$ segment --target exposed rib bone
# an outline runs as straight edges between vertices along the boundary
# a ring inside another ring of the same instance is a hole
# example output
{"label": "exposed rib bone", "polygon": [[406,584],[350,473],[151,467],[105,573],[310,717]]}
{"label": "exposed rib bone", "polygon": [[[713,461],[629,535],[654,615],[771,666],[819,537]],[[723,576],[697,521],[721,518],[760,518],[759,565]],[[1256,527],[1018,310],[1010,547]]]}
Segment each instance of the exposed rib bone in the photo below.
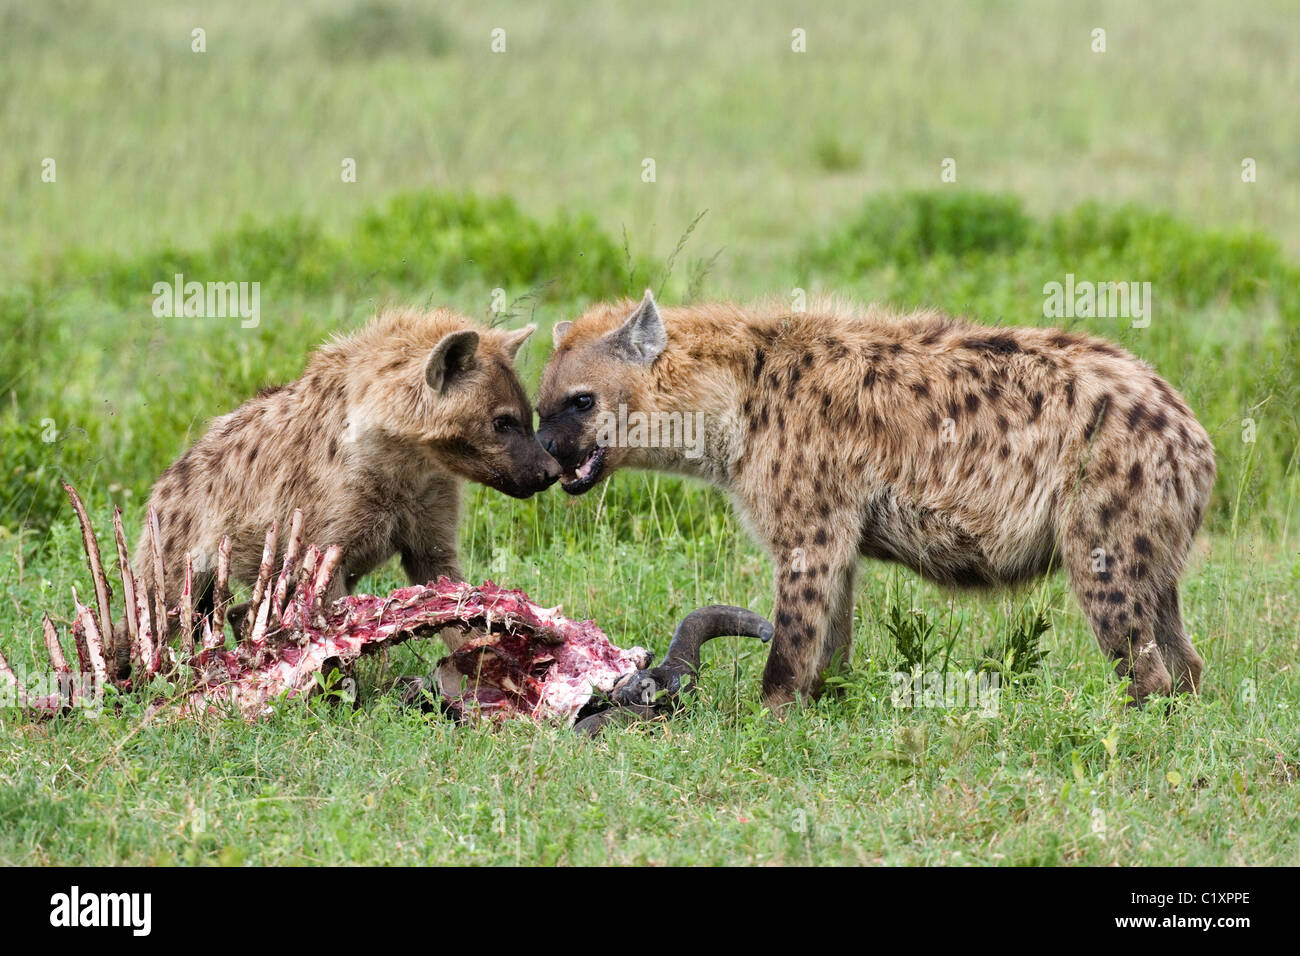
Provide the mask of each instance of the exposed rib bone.
{"label": "exposed rib bone", "polygon": [[193,575],[192,556],[188,551],[185,557],[185,574],[180,606],[181,645],[183,654],[187,660],[194,652],[193,618],[194,610],[192,584]]}
{"label": "exposed rib bone", "polygon": [[43,635],[48,657],[53,668],[58,674],[62,675],[70,673],[70,668],[65,657],[55,626],[47,614],[42,614],[42,621]]}
{"label": "exposed rib bone", "polygon": [[262,601],[254,616],[252,607],[247,617],[251,618],[255,616],[256,620],[253,625],[251,634],[248,640],[253,644],[260,644],[264,642],[273,594],[268,590],[265,594]]}
{"label": "exposed rib bone", "polygon": [[219,544],[217,569],[213,593],[213,602],[212,629],[216,635],[223,635],[227,608],[231,597],[228,583],[231,551],[231,542],[228,535],[223,535]]}
{"label": "exposed rib bone", "polygon": [[329,588],[334,572],[338,565],[342,554],[341,549],[336,545],[332,545],[327,549],[316,573],[312,591],[312,607],[317,607]]}
{"label": "exposed rib bone", "polygon": [[169,629],[165,599],[164,563],[159,524],[156,512],[151,508],[149,512],[149,535],[154,567],[154,607],[153,630],[159,645],[166,643],[170,633]]}
{"label": "exposed rib bone", "polygon": [[294,611],[294,604],[302,605],[306,603],[308,594],[315,580],[318,563],[321,557],[321,553],[315,545],[309,545],[305,552],[293,598],[282,616],[283,621]]}
{"label": "exposed rib bone", "polygon": [[93,671],[90,655],[85,636],[84,626],[79,615],[74,615],[71,630],[77,655],[80,673],[84,675]]}
{"label": "exposed rib bone", "polygon": [[138,623],[134,576],[129,563],[129,552],[123,528],[120,509],[115,507],[113,521],[122,583],[128,644],[134,650],[137,646]]}
{"label": "exposed rib bone", "polygon": [[248,607],[249,611],[244,620],[244,637],[250,636],[264,596],[267,590],[272,572],[277,545],[278,533],[278,520],[274,520],[267,532],[258,575]]}
{"label": "exposed rib bone", "polygon": [[12,669],[2,653],[0,653],[0,683],[14,688],[17,702],[19,706],[27,706],[28,698],[25,687]]}
{"label": "exposed rib bone", "polygon": [[292,516],[290,534],[287,542],[283,565],[277,583],[274,600],[271,609],[271,613],[277,620],[283,613],[290,584],[296,571],[301,543],[303,516],[301,509],[295,509]]}
{"label": "exposed rib bone", "polygon": [[136,591],[136,601],[138,628],[134,652],[144,671],[146,680],[158,671],[158,664],[155,651],[153,632],[145,589],[139,587]]}
{"label": "exposed rib bone", "polygon": [[90,608],[80,603],[74,586],[72,590],[77,619],[84,635],[84,641],[92,672],[97,685],[101,686],[107,682],[107,672],[101,636],[93,614]]}
{"label": "exposed rib bone", "polygon": [[108,644],[109,656],[113,657],[113,626],[110,601],[111,591],[105,575],[96,536],[80,496],[70,484],[64,482],[63,485],[68,495],[81,527],[83,542],[95,591],[99,617]]}

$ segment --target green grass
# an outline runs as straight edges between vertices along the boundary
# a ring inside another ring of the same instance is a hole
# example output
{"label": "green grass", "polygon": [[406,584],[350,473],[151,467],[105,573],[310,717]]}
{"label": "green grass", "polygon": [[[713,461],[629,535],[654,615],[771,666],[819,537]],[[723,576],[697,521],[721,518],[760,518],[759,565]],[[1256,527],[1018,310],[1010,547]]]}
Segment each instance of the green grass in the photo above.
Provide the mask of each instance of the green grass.
{"label": "green grass", "polygon": [[[897,650],[882,618],[886,608],[925,606],[963,660],[1009,638],[1021,609],[997,598],[952,600],[896,570],[870,565],[859,593],[854,670],[838,694],[779,723],[757,706],[762,653],[739,639],[714,642],[698,698],[686,714],[663,728],[622,732],[593,743],[542,727],[462,728],[395,709],[392,698],[372,692],[386,674],[420,671],[437,654],[432,647],[403,648],[365,668],[361,709],[313,703],[252,728],[233,723],[142,725],[138,714],[31,724],[9,716],[0,725],[0,858],[8,862],[261,863],[401,862],[684,863],[715,862],[1072,863],[1104,864],[1293,863],[1296,858],[1296,596],[1300,565],[1225,543],[1193,566],[1185,596],[1189,626],[1210,666],[1200,699],[1131,712],[1077,610],[1058,581],[1031,596],[1053,622],[1037,681],[1005,688],[998,717],[960,709],[896,710],[889,700]],[[506,508],[476,508],[469,530],[474,573],[496,574],[580,615],[596,615],[616,640],[662,648],[678,615],[704,600],[734,601],[770,612],[766,569],[726,517],[693,529],[647,515],[679,506],[676,488],[633,478],[610,492],[601,517],[596,502],[566,505],[577,540],[525,549],[537,533]],[[83,577],[70,525],[55,534],[56,559],[27,569],[22,586],[11,563],[0,581],[17,606],[5,612],[7,646],[39,641],[27,623],[39,607],[64,604],[69,581]],[[637,498],[648,517],[623,538],[607,518],[620,496]],[[482,556],[488,540],[501,549],[494,559]]]}
{"label": "green grass", "polygon": [[[494,289],[504,289],[512,323],[542,323],[520,360],[531,388],[550,349],[545,327],[593,301],[654,288],[663,300],[823,293],[945,308],[987,323],[1042,324],[1043,284],[1076,277],[1152,282],[1157,308],[1148,329],[1116,319],[1079,319],[1077,327],[1124,343],[1181,389],[1216,441],[1220,478],[1183,589],[1184,616],[1208,667],[1202,696],[1133,712],[1060,578],[1012,594],[950,595],[883,563],[862,565],[851,667],[834,694],[778,722],[758,704],[764,650],[737,638],[711,643],[698,699],[674,722],[585,742],[549,727],[461,728],[397,709],[382,681],[429,667],[439,648],[409,645],[362,666],[358,709],[313,700],[262,723],[147,724],[134,701],[99,718],[35,722],[0,712],[0,863],[1050,863],[1183,865],[1299,863],[1300,553],[1300,241],[1296,126],[1287,122],[1300,28],[1278,2],[1216,17],[1210,4],[1066,7],[1032,17],[1024,3],[952,4],[920,21],[890,5],[754,11],[742,19],[670,1],[649,21],[629,7],[410,4],[329,1],[282,10],[273,30],[257,4],[189,14],[171,5],[3,5],[0,20],[0,181],[8,188],[0,230],[0,644],[16,666],[39,659],[41,610],[64,616],[89,581],[60,478],[80,488],[105,540],[114,503],[135,532],[151,481],[217,415],[302,369],[307,349],[390,303],[447,304],[487,320]],[[770,569],[715,491],[674,478],[624,473],[581,500],[552,491],[523,503],[474,489],[461,533],[469,577],[492,578],[601,624],[616,643],[664,649],[675,622],[697,605],[727,601],[771,613]],[[952,670],[995,669],[1005,678],[997,716],[959,707],[895,708],[892,674],[920,656]],[[152,316],[150,286],[180,270],[189,278],[261,281],[261,323]],[[401,582],[392,565],[361,582],[375,592]],[[1086,52],[1089,28],[1109,29],[1104,59]],[[808,28],[809,53],[788,54],[791,27]],[[510,52],[493,58],[487,33],[505,26]],[[958,158],[958,184],[938,184],[938,162]],[[1260,160],[1260,182],[1239,183],[1243,155]],[[58,184],[39,183],[43,155],[58,157]],[[208,54],[189,53],[191,27],[208,29]],[[358,183],[339,182],[342,157],[358,158]],[[639,181],[642,157],[658,160],[658,183]]]}
{"label": "green grass", "polygon": [[[164,242],[193,246],[238,227],[250,211],[265,221],[303,213],[338,229],[395,192],[434,188],[511,194],[534,215],[561,209],[596,215],[615,232],[623,223],[662,257],[696,212],[713,210],[701,239],[707,250],[726,249],[718,272],[738,294],[781,274],[804,235],[829,226],[870,192],[938,186],[941,160],[955,158],[959,185],[1025,196],[1036,215],[1073,207],[1087,197],[1140,201],[1211,226],[1251,225],[1279,237],[1293,256],[1300,248],[1300,130],[1290,119],[1300,78],[1300,25],[1288,0],[1264,0],[1224,12],[1216,0],[1031,4],[1018,0],[979,4],[939,0],[923,14],[887,1],[755,5],[739,16],[721,4],[701,9],[696,0],[663,0],[651,15],[630,0],[592,6],[570,0],[521,6],[509,0],[447,0],[432,7],[410,0],[314,0],[271,12],[260,0],[239,0],[197,9],[158,0],[47,3],[0,5],[0,177],[6,206],[0,226],[0,273],[20,274],[30,259],[61,254],[69,243],[144,253]],[[826,169],[817,142],[834,140],[861,164],[852,170]],[[366,58],[322,44],[336,29],[373,52]],[[358,160],[358,182],[342,184],[339,165],[346,156]],[[58,185],[40,183],[40,161],[57,159]],[[1240,183],[1242,157],[1258,161],[1258,183]],[[1090,31],[1107,28],[1108,52],[1090,52]],[[641,160],[657,159],[658,183],[640,182]],[[490,52],[490,30],[507,30],[507,53]],[[207,29],[207,54],[191,53],[190,32]],[[807,53],[790,52],[794,27],[807,30]]]}

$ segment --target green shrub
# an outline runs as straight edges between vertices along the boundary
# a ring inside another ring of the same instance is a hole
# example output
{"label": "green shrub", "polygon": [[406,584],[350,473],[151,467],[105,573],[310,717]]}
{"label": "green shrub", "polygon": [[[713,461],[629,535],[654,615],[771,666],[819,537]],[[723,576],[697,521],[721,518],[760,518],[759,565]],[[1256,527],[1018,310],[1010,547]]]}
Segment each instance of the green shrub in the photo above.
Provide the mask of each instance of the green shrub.
{"label": "green shrub", "polygon": [[813,153],[819,167],[828,172],[843,172],[858,168],[862,161],[861,150],[847,144],[836,135],[832,133],[819,137],[814,144]]}
{"label": "green shrub", "polygon": [[434,281],[453,287],[475,282],[489,288],[538,288],[547,298],[608,297],[626,294],[623,251],[588,217],[570,218],[562,214],[547,223],[525,216],[507,196],[483,199],[470,195],[422,193],[400,196],[360,220],[347,247],[353,269],[398,286]]}
{"label": "green shrub", "polygon": [[386,290],[400,296],[427,295],[431,286],[505,288],[516,295],[533,288],[547,298],[602,298],[628,294],[625,252],[589,217],[572,218],[561,214],[546,223],[523,214],[510,198],[429,192],[401,195],[361,217],[347,236],[328,236],[317,224],[296,217],[263,225],[248,224],[228,235],[216,237],[206,250],[165,249],[130,259],[99,257],[72,251],[55,268],[55,283],[65,286],[87,283],[119,304],[151,303],[153,285],[181,273],[187,281],[259,281],[263,300],[336,293],[369,299]]}
{"label": "green shrub", "polygon": [[1292,271],[1286,266],[1274,239],[1256,234],[1198,230],[1186,226],[1167,213],[1143,209],[1131,204],[1110,208],[1089,202],[1051,219],[1045,229],[1045,250],[1065,263],[1101,257],[1125,268],[1132,277],[1151,282],[1155,289],[1171,293],[1180,303],[1197,306],[1219,300],[1250,304],[1263,294],[1277,291]]}
{"label": "green shrub", "polygon": [[409,9],[373,0],[358,4],[343,13],[318,17],[314,22],[313,30],[320,53],[330,61],[341,59],[370,59],[385,55],[440,56],[452,49],[453,38],[449,27],[443,18],[434,11]]}
{"label": "green shrub", "polygon": [[88,433],[74,427],[61,430],[56,419],[23,420],[12,414],[0,416],[0,446],[4,451],[0,475],[0,526],[14,530],[26,526],[42,530],[68,514],[69,503],[61,482],[68,474],[70,466],[79,465],[92,454],[92,444]]}
{"label": "green shrub", "polygon": [[169,247],[132,259],[111,261],[105,266],[71,257],[74,266],[64,271],[69,282],[79,275],[94,280],[96,287],[120,304],[152,301],[154,283],[171,282],[176,274],[184,275],[186,281],[259,281],[264,294],[319,294],[350,285],[355,275],[341,242],[324,234],[317,225],[296,217],[262,226],[247,224],[230,234],[216,237],[209,248],[201,250],[181,250]]}
{"label": "green shrub", "polygon": [[871,198],[850,225],[825,244],[809,251],[804,259],[812,267],[841,274],[859,272],[890,264],[913,267],[938,255],[962,257],[974,254],[1005,253],[1022,247],[1030,238],[1033,223],[1023,212],[1019,198],[962,191],[892,193]]}

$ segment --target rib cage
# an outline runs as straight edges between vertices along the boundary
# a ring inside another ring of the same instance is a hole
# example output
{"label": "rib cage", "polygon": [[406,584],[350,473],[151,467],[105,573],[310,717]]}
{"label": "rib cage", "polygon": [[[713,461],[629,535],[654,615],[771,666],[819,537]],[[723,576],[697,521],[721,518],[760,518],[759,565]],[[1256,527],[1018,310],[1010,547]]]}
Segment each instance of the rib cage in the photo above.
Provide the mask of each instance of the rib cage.
{"label": "rib cage", "polygon": [[[191,559],[187,556],[183,593],[176,608],[163,607],[162,560],[156,515],[151,510],[147,519],[156,582],[154,607],[132,576],[120,510],[115,508],[113,522],[121,576],[125,627],[114,634],[110,588],[91,521],[76,490],[64,484],[80,524],[95,594],[94,607],[83,604],[73,590],[74,616],[70,630],[81,673],[73,672],[55,622],[43,614],[42,629],[47,656],[60,690],[55,694],[31,695],[0,652],[0,680],[14,688],[19,704],[38,716],[53,716],[87,704],[109,685],[125,693],[139,690],[161,675],[171,689],[149,703],[151,710],[179,715],[234,714],[253,721],[272,712],[278,699],[306,694],[318,686],[317,676],[333,665],[345,669],[363,655],[453,626],[486,633],[479,645],[499,637],[532,647],[570,646],[579,650],[569,671],[556,667],[555,679],[567,682],[564,695],[530,692],[504,713],[571,722],[593,692],[606,691],[650,660],[641,647],[623,651],[613,646],[593,622],[575,622],[534,603],[520,590],[501,588],[489,581],[477,586],[442,578],[428,585],[400,588],[386,595],[350,595],[327,605],[323,600],[341,556],[338,547],[301,546],[302,515],[294,511],[280,571],[272,584],[279,528],[274,522],[268,531],[252,602],[230,649],[225,645],[229,602],[229,538],[220,543],[211,612],[196,610]],[[179,652],[169,644],[173,622],[181,632]],[[129,649],[114,646],[118,636],[129,644]]]}

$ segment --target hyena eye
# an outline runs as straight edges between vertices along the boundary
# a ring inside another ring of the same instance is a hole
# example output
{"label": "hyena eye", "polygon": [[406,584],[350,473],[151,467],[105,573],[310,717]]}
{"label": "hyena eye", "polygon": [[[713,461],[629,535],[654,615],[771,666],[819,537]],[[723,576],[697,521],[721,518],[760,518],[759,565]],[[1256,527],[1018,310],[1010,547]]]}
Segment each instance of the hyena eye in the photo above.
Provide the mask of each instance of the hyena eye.
{"label": "hyena eye", "polygon": [[572,397],[571,402],[572,406],[581,412],[590,409],[594,404],[594,396],[589,393],[583,393]]}
{"label": "hyena eye", "polygon": [[518,422],[512,416],[504,415],[494,419],[493,424],[494,430],[498,432],[504,432],[518,429]]}

